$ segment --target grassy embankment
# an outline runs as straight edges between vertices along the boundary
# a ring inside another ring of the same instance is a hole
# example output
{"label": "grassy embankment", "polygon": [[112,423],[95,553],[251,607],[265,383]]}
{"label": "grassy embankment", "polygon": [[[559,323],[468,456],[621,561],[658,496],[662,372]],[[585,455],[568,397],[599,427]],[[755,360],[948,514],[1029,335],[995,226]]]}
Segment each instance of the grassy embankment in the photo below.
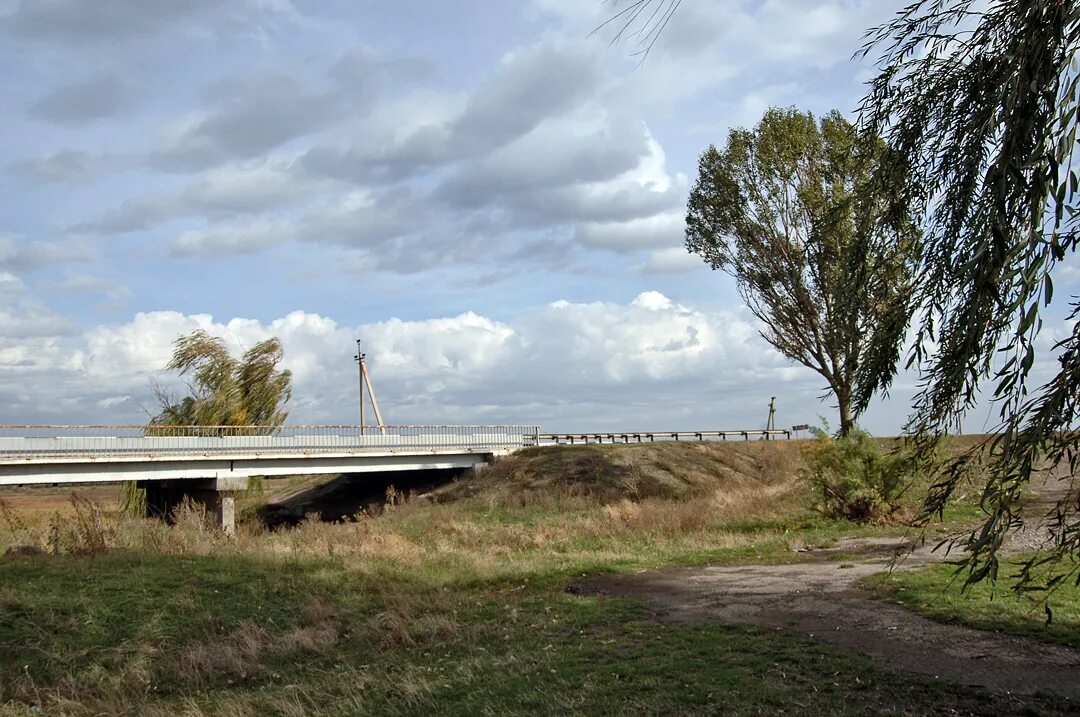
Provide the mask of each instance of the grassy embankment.
{"label": "grassy embankment", "polygon": [[1023,707],[1054,713],[1061,703],[996,696],[882,674],[863,658],[791,636],[729,626],[655,623],[639,606],[623,601],[572,596],[562,588],[581,573],[631,570],[676,563],[791,560],[794,547],[831,542],[840,536],[898,531],[898,526],[858,527],[817,517],[796,474],[800,461],[796,444],[777,444],[613,446],[527,451],[468,481],[342,524],[306,522],[294,529],[270,532],[249,521],[232,541],[203,526],[196,514],[182,514],[176,526],[99,514],[88,505],[62,519],[9,515],[0,525],[0,544],[31,543],[63,553],[0,560],[0,714],[60,713],[219,714],[589,714],[934,713],[949,709],[1009,715]]}

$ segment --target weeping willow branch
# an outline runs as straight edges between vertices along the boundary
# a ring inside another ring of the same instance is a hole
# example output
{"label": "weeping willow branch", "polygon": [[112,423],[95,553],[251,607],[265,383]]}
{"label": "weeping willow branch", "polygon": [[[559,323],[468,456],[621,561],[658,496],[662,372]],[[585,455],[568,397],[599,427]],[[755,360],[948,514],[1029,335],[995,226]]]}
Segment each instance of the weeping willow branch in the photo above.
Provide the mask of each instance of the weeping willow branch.
{"label": "weeping willow branch", "polygon": [[[1077,441],[1077,311],[1071,311],[1072,336],[1053,348],[1059,364],[1057,375],[1040,386],[1033,378],[1037,339],[1043,326],[1042,311],[1054,301],[1053,271],[1077,248],[1077,175],[1072,165],[1080,110],[1077,72],[1071,68],[1080,47],[1080,3],[1075,0],[1020,0],[992,2],[988,10],[976,12],[972,0],[922,0],[909,4],[892,21],[870,31],[858,57],[876,56],[878,70],[859,109],[864,129],[882,134],[907,164],[908,171],[888,178],[897,195],[926,216],[926,231],[914,298],[919,332],[907,364],[920,370],[922,382],[907,428],[919,446],[954,427],[989,389],[999,418],[991,439],[982,503],[987,519],[967,537],[969,581],[997,578],[999,550],[1008,534],[1023,525],[1018,506],[1032,479],[1049,465],[1065,466],[1071,478]],[[1059,506],[1051,553],[1060,557],[1073,548],[1079,520],[1074,491]],[[924,522],[939,514],[965,472],[958,461],[931,491],[920,518]],[[1030,565],[1020,573],[1027,580],[1032,574]]]}

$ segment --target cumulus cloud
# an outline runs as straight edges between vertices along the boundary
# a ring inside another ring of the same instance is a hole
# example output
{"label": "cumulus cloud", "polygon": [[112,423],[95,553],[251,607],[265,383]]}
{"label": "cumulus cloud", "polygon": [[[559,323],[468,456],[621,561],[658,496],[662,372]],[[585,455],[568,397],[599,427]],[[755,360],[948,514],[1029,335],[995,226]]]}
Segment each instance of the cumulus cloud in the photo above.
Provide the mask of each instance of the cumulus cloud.
{"label": "cumulus cloud", "polygon": [[[168,360],[174,338],[198,328],[223,336],[235,352],[273,335],[283,339],[286,365],[296,375],[291,419],[296,422],[349,420],[355,409],[353,339],[362,337],[386,417],[393,422],[543,422],[554,428],[626,428],[677,424],[681,426],[740,426],[752,418],[741,408],[743,400],[763,397],[769,383],[788,385],[791,404],[812,407],[818,386],[808,372],[794,370],[762,344],[752,323],[739,313],[704,311],[678,303],[657,292],[644,292],[627,303],[559,301],[510,321],[499,321],[472,312],[423,320],[392,320],[350,327],[323,316],[297,311],[268,322],[238,318],[221,322],[206,314],[186,315],[169,311],[140,313],[125,325],[97,327],[76,338],[55,338],[30,352],[17,342],[0,341],[0,395],[15,395],[28,379],[44,392],[34,417],[55,420],[139,421],[138,407],[151,404],[150,382]],[[67,396],[62,406],[78,415],[67,416],[51,411],[53,392]],[[25,419],[13,405],[0,420]]]}

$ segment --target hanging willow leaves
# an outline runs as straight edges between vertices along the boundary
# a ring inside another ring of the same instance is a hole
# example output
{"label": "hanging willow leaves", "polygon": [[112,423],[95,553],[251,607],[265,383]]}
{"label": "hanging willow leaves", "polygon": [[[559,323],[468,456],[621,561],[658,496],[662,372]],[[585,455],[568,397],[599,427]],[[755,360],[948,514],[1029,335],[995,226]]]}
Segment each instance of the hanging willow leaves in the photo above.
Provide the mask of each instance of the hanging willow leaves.
{"label": "hanging willow leaves", "polygon": [[[1008,533],[1024,524],[1018,506],[1033,477],[1050,465],[1072,477],[1080,436],[1075,430],[1080,386],[1080,331],[1075,297],[1067,319],[1072,329],[1054,348],[1057,374],[1040,385],[1032,378],[1044,308],[1054,301],[1052,273],[1077,246],[1077,174],[1072,166],[1080,109],[1076,58],[1080,43],[1080,3],[1076,0],[1017,0],[976,3],[970,0],[922,0],[906,6],[892,21],[869,32],[860,56],[875,54],[879,71],[861,106],[864,129],[882,134],[905,163],[907,172],[889,175],[889,184],[901,200],[919,208],[927,219],[915,299],[919,332],[908,363],[920,369],[923,383],[908,428],[917,446],[930,446],[933,437],[951,429],[985,395],[981,392],[989,382],[999,421],[988,443],[988,472],[981,499],[986,521],[965,538],[970,582],[998,575],[998,552]],[[1056,506],[1050,559],[1055,564],[1080,548],[1080,519],[1073,491]],[[966,473],[963,459],[953,464],[931,491],[920,518],[924,522],[939,514]],[[1032,580],[1034,562],[1021,570],[1024,581]]]}

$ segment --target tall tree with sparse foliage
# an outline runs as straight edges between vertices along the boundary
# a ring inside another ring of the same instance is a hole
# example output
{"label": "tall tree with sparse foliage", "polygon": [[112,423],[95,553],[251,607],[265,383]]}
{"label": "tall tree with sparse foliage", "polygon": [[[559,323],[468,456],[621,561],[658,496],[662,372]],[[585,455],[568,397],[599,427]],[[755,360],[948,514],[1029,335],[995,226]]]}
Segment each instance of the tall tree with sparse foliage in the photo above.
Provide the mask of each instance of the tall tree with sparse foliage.
{"label": "tall tree with sparse foliage", "polygon": [[216,426],[277,426],[282,424],[288,415],[283,406],[291,397],[291,372],[276,368],[282,358],[282,348],[279,339],[273,338],[258,343],[237,359],[230,354],[224,341],[200,329],[175,341],[173,356],[165,369],[176,371],[188,378],[189,395],[176,401],[159,390],[158,395],[162,411],[150,421],[152,425]]}
{"label": "tall tree with sparse foliage", "polygon": [[700,157],[698,180],[690,195],[686,220],[686,247],[733,277],[747,306],[763,324],[762,337],[785,356],[815,371],[825,380],[838,405],[840,434],[847,434],[874,393],[889,387],[910,317],[908,297],[918,233],[904,208],[870,181],[890,151],[880,139],[863,137],[836,111],[818,121],[810,113],[776,108],[768,110],[754,130],[733,129],[723,150],[710,146]]}
{"label": "tall tree with sparse foliage", "polygon": [[[910,361],[921,368],[925,387],[916,399],[908,430],[929,447],[935,436],[952,429],[977,402],[991,396],[1001,418],[989,446],[988,475],[983,492],[984,524],[966,537],[971,581],[998,575],[997,553],[1008,533],[1024,524],[1018,508],[1031,479],[1050,464],[1072,480],[1080,451],[1080,300],[1069,298],[1068,330],[1053,348],[1058,372],[1040,386],[1032,376],[1043,311],[1054,299],[1053,273],[1080,242],[1077,196],[1080,178],[1073,164],[1080,113],[1080,75],[1075,67],[1080,49],[1080,0],[994,0],[987,4],[963,0],[921,0],[908,5],[892,21],[869,32],[863,55],[876,53],[879,70],[862,105],[862,116],[868,131],[882,132],[910,166],[904,175],[891,174],[884,183],[928,217],[913,305],[919,307],[919,340]],[[1074,486],[1058,505],[1051,525],[1054,545],[1043,557],[1053,562],[1080,552],[1080,503]],[[938,516],[965,473],[967,457],[952,465],[928,497],[922,520]],[[1077,568],[1073,559],[1057,578]],[[1034,560],[1021,573],[1029,580]]]}

